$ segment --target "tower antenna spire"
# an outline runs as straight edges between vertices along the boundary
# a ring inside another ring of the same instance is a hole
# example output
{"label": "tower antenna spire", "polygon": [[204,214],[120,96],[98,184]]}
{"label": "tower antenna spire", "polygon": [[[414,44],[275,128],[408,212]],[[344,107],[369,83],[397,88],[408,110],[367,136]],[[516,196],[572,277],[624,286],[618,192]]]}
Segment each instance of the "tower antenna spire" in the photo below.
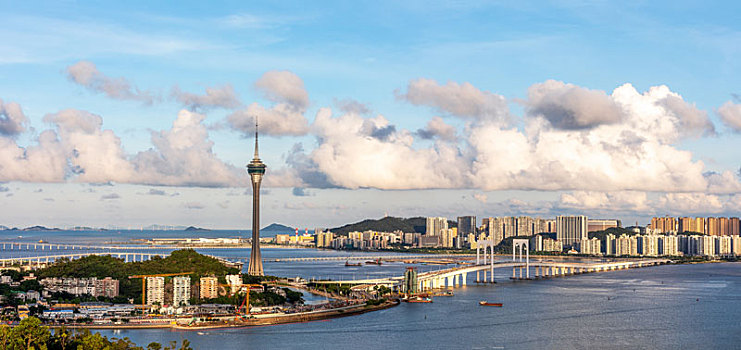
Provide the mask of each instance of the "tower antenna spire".
{"label": "tower antenna spire", "polygon": [[259,125],[258,121],[258,117],[259,116],[255,115],[255,148],[254,157],[255,159],[259,159],[259,154],[258,149],[259,151],[258,138],[258,129]]}

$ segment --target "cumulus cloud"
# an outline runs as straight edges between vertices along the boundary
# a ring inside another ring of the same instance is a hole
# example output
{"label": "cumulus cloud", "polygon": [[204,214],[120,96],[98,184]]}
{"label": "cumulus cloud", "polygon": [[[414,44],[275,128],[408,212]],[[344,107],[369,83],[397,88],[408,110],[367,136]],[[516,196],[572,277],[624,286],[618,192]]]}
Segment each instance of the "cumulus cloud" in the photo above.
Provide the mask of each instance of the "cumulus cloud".
{"label": "cumulus cloud", "polygon": [[185,110],[181,110],[171,129],[152,133],[152,149],[138,153],[132,158],[131,163],[136,171],[135,182],[156,185],[176,185],[209,187],[242,186],[248,184],[245,172],[220,160],[213,152],[213,141],[208,139],[208,131],[202,123],[205,118],[204,115]]}
{"label": "cumulus cloud", "polygon": [[166,194],[166,192],[162,190],[156,189],[150,189],[146,194],[150,195],[165,196]]}
{"label": "cumulus cloud", "polygon": [[229,109],[240,107],[241,103],[234,90],[232,85],[228,84],[220,87],[207,87],[204,95],[195,94],[181,91],[178,86],[173,87],[171,94],[176,100],[191,110],[195,111],[218,107]]}
{"label": "cumulus cloud", "polygon": [[309,103],[309,99],[307,91],[305,90],[303,80],[295,74],[289,71],[268,71],[259,79],[254,84],[255,88],[262,92],[267,99],[277,103],[287,103],[298,108],[306,108]]}
{"label": "cumulus cloud", "polygon": [[8,192],[11,190],[8,187],[0,185],[0,193],[4,192]]}
{"label": "cumulus cloud", "polygon": [[[313,131],[321,142],[317,148],[311,153],[310,158],[317,170],[323,173],[331,184],[342,187],[351,188],[371,187],[375,188],[392,189],[445,188],[459,187],[465,183],[464,174],[465,163],[454,145],[436,144],[433,148],[419,149],[412,147],[414,137],[409,131],[391,129],[388,121],[385,117],[363,118],[354,114],[348,114],[332,118],[332,111],[325,107],[318,112],[312,127]],[[378,130],[385,130],[383,137],[377,137]]]}
{"label": "cumulus cloud", "polygon": [[424,129],[418,129],[417,134],[420,137],[424,139],[432,139],[436,137],[442,140],[449,141],[455,141],[457,137],[456,136],[456,130],[454,126],[445,123],[442,118],[438,117],[433,117],[426,125]]}
{"label": "cumulus cloud", "polygon": [[245,172],[220,160],[213,151],[213,143],[208,137],[208,131],[203,124],[204,116],[184,109],[180,112],[171,129],[152,133],[153,148],[133,155],[124,153],[120,138],[112,131],[102,129],[103,119],[99,116],[82,110],[68,109],[44,116],[44,121],[52,125],[54,129],[44,131],[39,135],[37,145],[21,147],[8,137],[0,137],[0,181],[51,182],[63,182],[69,180],[94,184],[128,183],[153,185],[222,187],[247,185],[248,181]]}
{"label": "cumulus cloud", "polygon": [[352,99],[343,99],[341,100],[335,100],[334,103],[338,108],[341,111],[346,114],[355,113],[355,114],[366,115],[371,112],[370,108],[364,104]]}
{"label": "cumulus cloud", "polygon": [[690,214],[705,215],[713,213],[720,213],[724,211],[725,204],[719,196],[710,194],[700,193],[668,193],[663,195],[658,199],[657,204],[665,213],[675,215],[686,215]]}
{"label": "cumulus cloud", "polygon": [[0,136],[15,136],[25,131],[28,121],[19,104],[12,102],[4,103],[2,99],[0,99]]}
{"label": "cumulus cloud", "polygon": [[551,123],[554,127],[562,129],[583,129],[605,124],[619,123],[623,117],[623,113],[619,105],[603,91],[586,89],[582,87],[553,80],[532,85],[528,90],[528,98],[526,102],[527,111],[530,115],[543,117]]}
{"label": "cumulus cloud", "polygon": [[709,119],[706,112],[698,109],[696,106],[685,101],[677,93],[668,93],[665,97],[656,103],[665,108],[666,112],[674,115],[679,121],[684,135],[689,136],[698,137],[706,135],[715,135],[715,127]]}
{"label": "cumulus cloud", "polygon": [[727,102],[717,109],[717,113],[721,118],[724,124],[731,129],[736,132],[741,132],[741,104],[737,104],[731,101],[727,101]]}
{"label": "cumulus cloud", "polygon": [[67,68],[67,75],[70,80],[96,93],[102,93],[111,98],[121,100],[132,100],[141,102],[146,104],[150,104],[156,99],[150,92],[140,90],[130,84],[128,80],[122,77],[118,78],[112,78],[107,76],[100,72],[94,63],[87,61],[80,61],[68,67]]}
{"label": "cumulus cloud", "polygon": [[442,85],[431,79],[420,78],[409,82],[406,93],[396,92],[397,97],[415,105],[423,105],[432,107],[443,113],[465,118],[470,118],[479,120],[503,122],[509,120],[509,115],[506,100],[503,96],[481,90],[466,82],[461,84],[452,81]]}
{"label": "cumulus cloud", "polygon": [[279,136],[289,135],[298,136],[306,134],[309,130],[308,120],[304,116],[309,103],[308,94],[304,88],[303,81],[296,75],[287,71],[268,71],[255,83],[255,87],[263,93],[267,99],[276,103],[272,107],[266,108],[257,103],[252,103],[245,109],[233,113],[227,117],[227,123],[234,129],[240,131],[246,135],[254,133],[256,120],[259,120],[260,132],[268,135]]}
{"label": "cumulus cloud", "polygon": [[649,203],[647,194],[644,192],[628,191],[608,192],[586,191],[576,191],[568,193],[563,193],[560,195],[559,206],[562,208],[575,209],[583,211],[588,210],[641,211],[649,210]]}

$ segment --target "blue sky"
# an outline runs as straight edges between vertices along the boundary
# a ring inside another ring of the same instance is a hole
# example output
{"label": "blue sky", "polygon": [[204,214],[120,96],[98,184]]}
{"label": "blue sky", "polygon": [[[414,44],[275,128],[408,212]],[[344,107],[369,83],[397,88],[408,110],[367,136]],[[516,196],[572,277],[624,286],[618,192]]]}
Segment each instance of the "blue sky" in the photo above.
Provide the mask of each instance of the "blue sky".
{"label": "blue sky", "polygon": [[[656,215],[732,215],[738,212],[739,127],[736,118],[741,34],[737,22],[738,4],[731,2],[638,2],[566,1],[519,3],[501,2],[364,2],[178,3],[106,2],[0,2],[0,100],[21,107],[24,130],[0,133],[6,154],[25,154],[26,160],[0,171],[4,225],[116,225],[179,224],[226,228],[248,227],[250,209],[242,170],[253,154],[247,115],[265,113],[266,135],[261,138],[261,156],[268,166],[263,223],[278,222],[299,226],[333,226],[369,217],[427,215],[528,215],[551,216],[562,213],[614,216],[630,222]],[[207,87],[231,96],[231,100],[198,107],[184,103],[185,95],[204,96]],[[40,148],[39,137],[49,130],[56,141]],[[28,150],[37,146],[45,152],[34,162]],[[172,129],[176,118],[186,124],[181,133]],[[434,130],[427,126],[434,117],[440,117]],[[612,92],[627,83],[632,86],[618,94]],[[126,94],[112,96],[104,86]],[[160,144],[153,143],[152,133],[162,136]],[[565,114],[574,123],[559,124]],[[668,89],[648,94],[657,85]]]}

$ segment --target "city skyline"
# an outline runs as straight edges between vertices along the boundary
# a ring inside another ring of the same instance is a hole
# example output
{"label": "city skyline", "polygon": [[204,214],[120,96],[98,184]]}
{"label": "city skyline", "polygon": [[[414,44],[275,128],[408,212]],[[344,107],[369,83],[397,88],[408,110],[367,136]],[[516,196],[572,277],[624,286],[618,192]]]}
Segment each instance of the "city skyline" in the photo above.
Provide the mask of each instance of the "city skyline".
{"label": "city skyline", "polygon": [[251,206],[250,178],[243,166],[249,162],[253,115],[260,116],[264,161],[272,166],[263,186],[263,222],[305,227],[330,227],[381,216],[534,216],[583,215],[645,225],[654,216],[738,216],[741,210],[739,171],[741,109],[736,42],[741,34],[734,16],[738,3],[719,7],[679,3],[669,10],[657,3],[625,5],[558,2],[529,5],[462,3],[421,3],[329,4],[319,9],[291,1],[266,5],[170,8],[142,3],[96,5],[48,3],[44,6],[10,3],[1,4],[0,45],[0,203],[5,209],[2,226],[101,226],[192,225],[213,228],[247,228]]}

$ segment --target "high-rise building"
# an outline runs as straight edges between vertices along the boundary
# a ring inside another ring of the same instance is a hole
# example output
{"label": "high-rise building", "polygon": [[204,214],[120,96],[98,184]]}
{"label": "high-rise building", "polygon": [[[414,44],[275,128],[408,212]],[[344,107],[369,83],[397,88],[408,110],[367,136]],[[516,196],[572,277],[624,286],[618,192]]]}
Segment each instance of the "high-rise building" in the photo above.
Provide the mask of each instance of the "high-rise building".
{"label": "high-rise building", "polygon": [[621,227],[621,224],[620,220],[614,219],[589,219],[587,224],[587,228],[588,232],[603,231],[610,228],[614,228]]}
{"label": "high-rise building", "polygon": [[582,254],[597,255],[601,254],[601,241],[597,238],[593,238],[591,239],[583,239],[578,243],[579,251]]}
{"label": "high-rise building", "polygon": [[678,236],[672,236],[668,235],[666,236],[659,236],[659,254],[669,256],[675,256],[679,255],[678,242]]}
{"label": "high-rise building", "polygon": [[215,277],[200,277],[200,299],[210,299],[218,297],[218,279]]}
{"label": "high-rise building", "polygon": [[146,277],[146,300],[147,304],[152,305],[156,303],[163,305],[164,303],[164,277]]}
{"label": "high-rise building", "polygon": [[712,217],[708,217],[706,220],[706,229],[704,233],[707,235],[711,235],[715,236],[720,234],[720,227],[718,218]]}
{"label": "high-rise building", "polygon": [[107,277],[102,279],[97,279],[95,282],[96,296],[103,296],[111,298],[115,297],[119,295],[119,281],[111,278],[112,277]]}
{"label": "high-rise building", "polygon": [[572,246],[580,242],[584,239],[588,239],[587,224],[588,220],[586,216],[581,215],[579,216],[558,216],[556,220],[557,224],[556,232],[557,236],[557,240],[561,241],[566,246]]}
{"label": "high-rise building", "polygon": [[188,276],[178,276],[173,278],[173,300],[172,305],[175,307],[179,307],[185,305],[189,305],[191,290],[191,278]]}
{"label": "high-rise building", "polygon": [[640,253],[645,256],[659,256],[659,241],[657,235],[645,235],[639,237],[639,245],[641,248]]}
{"label": "high-rise building", "polygon": [[737,217],[733,217],[728,219],[728,224],[731,237],[732,236],[738,236],[741,232],[741,228],[739,220]]}
{"label": "high-rise building", "polygon": [[470,234],[476,234],[476,216],[463,216],[457,218],[457,234],[462,237],[466,237]]}
{"label": "high-rise building", "polygon": [[495,245],[499,244],[504,238],[503,222],[501,218],[493,217],[487,218],[489,219],[484,219],[485,225],[487,228],[488,239],[493,240]]}
{"label": "high-rise building", "polygon": [[678,228],[677,222],[676,218],[670,217],[654,217],[651,221],[651,227],[655,232],[660,233],[669,233],[676,232]]}
{"label": "high-rise building", "polygon": [[447,230],[448,226],[447,219],[442,217],[428,217],[426,220],[426,235],[431,236],[440,236],[443,230]]}
{"label": "high-rise building", "polygon": [[266,171],[266,165],[259,159],[258,144],[258,125],[256,121],[254,158],[247,166],[251,180],[253,191],[253,209],[252,232],[252,240],[251,253],[248,271],[248,275],[260,276],[264,275],[263,267],[260,249],[260,238],[259,234],[260,224],[260,187],[262,179]]}
{"label": "high-rise building", "polygon": [[318,248],[325,247],[329,247],[331,243],[334,238],[334,234],[331,231],[323,232],[320,231],[315,234],[315,239],[316,247]]}
{"label": "high-rise building", "polygon": [[227,284],[229,284],[230,288],[230,294],[233,295],[238,292],[240,288],[241,288],[243,283],[242,276],[238,274],[234,274],[236,275],[226,275],[225,279],[226,279]]}

